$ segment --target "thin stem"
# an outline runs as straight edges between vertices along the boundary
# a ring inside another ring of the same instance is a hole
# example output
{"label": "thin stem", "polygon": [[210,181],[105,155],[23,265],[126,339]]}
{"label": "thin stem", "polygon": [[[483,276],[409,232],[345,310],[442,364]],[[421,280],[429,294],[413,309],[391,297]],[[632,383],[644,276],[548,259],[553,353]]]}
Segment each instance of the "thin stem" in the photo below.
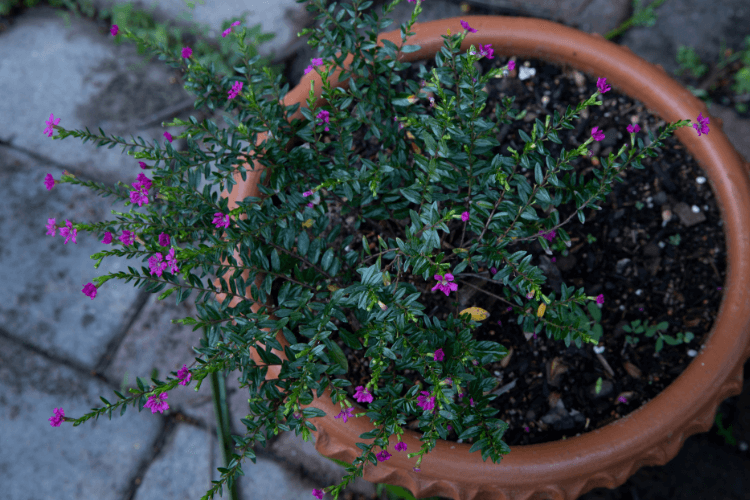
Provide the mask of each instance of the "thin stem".
{"label": "thin stem", "polygon": [[[225,468],[229,468],[232,456],[231,447],[232,442],[229,424],[229,414],[227,406],[225,382],[225,376],[222,370],[222,373],[212,372],[210,374],[212,393],[212,397],[217,427],[217,434],[220,447],[222,451],[223,462]],[[240,500],[236,490],[236,481],[233,481],[229,491],[229,500]],[[208,335],[204,326],[203,331],[205,340],[208,344]]]}

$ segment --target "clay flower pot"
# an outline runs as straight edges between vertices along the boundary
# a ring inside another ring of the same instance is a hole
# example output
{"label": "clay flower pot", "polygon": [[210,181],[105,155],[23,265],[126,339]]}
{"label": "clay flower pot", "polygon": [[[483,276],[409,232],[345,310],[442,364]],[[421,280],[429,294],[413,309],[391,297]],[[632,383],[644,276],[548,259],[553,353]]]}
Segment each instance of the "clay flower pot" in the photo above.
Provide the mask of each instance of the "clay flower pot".
{"label": "clay flower pot", "polygon": [[[663,465],[675,456],[688,436],[711,429],[718,403],[742,390],[743,364],[750,355],[750,176],[750,163],[745,162],[722,131],[722,121],[710,115],[705,105],[658,67],[596,34],[592,35],[556,23],[538,19],[495,16],[463,16],[478,33],[468,33],[461,46],[463,52],[473,44],[491,44],[495,55],[542,59],[552,63],[567,64],[594,77],[606,77],[610,87],[639,100],[668,123],[687,118],[695,122],[699,113],[710,118],[710,133],[698,139],[692,127],[679,128],[675,135],[704,169],[718,200],[724,224],[728,253],[727,278],[720,310],[709,339],[686,370],[660,395],[641,408],[603,428],[567,440],[527,446],[516,446],[497,464],[482,461],[480,452],[469,453],[470,444],[437,440],[436,447],[424,456],[419,473],[413,471],[417,458],[408,459],[406,453],[420,450],[420,434],[406,429],[402,439],[408,446],[407,452],[396,452],[390,445],[391,458],[374,466],[366,461],[363,477],[370,482],[395,484],[409,489],[417,498],[437,495],[457,500],[492,499],[573,499],[597,487],[617,488],[642,466]],[[346,423],[333,417],[342,410],[331,402],[329,388],[309,405],[323,410],[327,416],[311,419],[317,428],[315,448],[322,455],[351,463],[360,453],[355,442],[372,443],[357,436],[374,429],[367,417],[351,419]],[[403,62],[433,58],[443,45],[442,34],[464,30],[458,17],[414,24],[409,44],[422,46],[420,51],[400,55]],[[260,196],[257,186],[263,166],[258,164],[252,173],[247,164],[247,181],[235,174],[238,184],[228,196],[230,209],[247,196]],[[323,104],[321,76],[313,70],[285,97],[284,104],[304,106],[313,79],[319,105]],[[378,36],[399,45],[401,33],[397,29]],[[348,81],[338,82],[339,70],[328,78],[334,86],[348,87]],[[278,378],[279,364],[269,367],[266,379]],[[264,364],[252,348],[251,355],[258,364]],[[276,337],[283,346],[288,345],[281,333]],[[286,359],[283,352],[273,351],[279,358]],[[299,109],[291,118],[303,118]],[[347,68],[353,59],[350,54],[345,61]],[[355,401],[349,400],[356,409],[363,410]],[[235,305],[240,301],[236,296],[230,304]],[[396,445],[395,436],[389,444]]]}

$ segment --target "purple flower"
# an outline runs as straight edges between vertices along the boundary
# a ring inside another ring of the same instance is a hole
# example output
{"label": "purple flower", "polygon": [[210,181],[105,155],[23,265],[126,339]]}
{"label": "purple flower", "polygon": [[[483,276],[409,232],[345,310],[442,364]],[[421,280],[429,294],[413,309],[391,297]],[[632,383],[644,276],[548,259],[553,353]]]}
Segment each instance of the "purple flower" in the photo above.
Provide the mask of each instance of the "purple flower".
{"label": "purple flower", "polygon": [[628,132],[632,133],[636,133],[640,131],[640,128],[638,124],[632,124],[627,127]]}
{"label": "purple flower", "polygon": [[709,132],[709,128],[707,126],[709,123],[709,117],[703,118],[702,116],[702,112],[698,114],[697,120],[700,125],[700,129],[698,124],[693,124],[693,128],[695,128],[699,136],[701,136],[701,133],[706,134]]}
{"label": "purple flower", "polygon": [[436,361],[443,361],[444,357],[444,353],[441,347],[434,353],[434,357]]}
{"label": "purple flower", "polygon": [[604,133],[602,131],[598,131],[598,127],[594,127],[591,131],[592,136],[596,142],[604,139],[605,137]]}
{"label": "purple flower", "polygon": [[469,220],[470,216],[469,211],[466,211],[462,213],[461,218],[462,221],[466,222]]}
{"label": "purple flower", "polygon": [[168,394],[165,392],[158,395],[159,396],[154,395],[150,396],[148,402],[144,406],[144,408],[149,408],[152,410],[152,414],[157,412],[163,413],[164,410],[169,409],[169,405],[164,401],[168,398]]}
{"label": "purple flower", "polygon": [[49,173],[45,176],[44,183],[47,190],[51,190],[55,183],[54,179],[50,173]]}
{"label": "purple flower", "polygon": [[338,415],[334,417],[335,419],[342,418],[345,424],[348,420],[348,418],[353,416],[352,413],[354,410],[353,406],[349,408],[345,408],[347,409],[341,411]]}
{"label": "purple flower", "polygon": [[54,411],[54,416],[49,418],[48,420],[50,421],[50,425],[54,427],[58,427],[60,426],[64,416],[64,410],[61,408],[55,408]]}
{"label": "purple flower", "polygon": [[373,397],[371,393],[363,386],[356,386],[356,392],[354,397],[357,402],[368,402],[368,403],[373,401]]}
{"label": "purple flower", "polygon": [[192,54],[193,50],[189,47],[184,47],[181,52],[182,57],[185,58],[190,58]]}
{"label": "purple flower", "polygon": [[97,288],[94,284],[90,282],[90,283],[86,284],[82,290],[83,293],[88,296],[93,300],[96,296],[97,292]]}
{"label": "purple flower", "polygon": [[468,30],[470,32],[475,33],[478,31],[470,26],[467,21],[461,20],[460,23],[464,29]]}
{"label": "purple flower", "polygon": [[602,94],[607,92],[607,91],[611,90],[611,87],[606,84],[606,78],[598,78],[597,83],[597,87],[598,89]]}
{"label": "purple flower", "polygon": [[454,280],[454,276],[448,272],[444,277],[439,274],[434,274],[434,279],[438,280],[438,284],[435,285],[432,289],[432,291],[439,289],[444,292],[447,297],[451,291],[456,291],[459,286],[455,283],[448,283]]}
{"label": "purple flower", "polygon": [[58,125],[61,119],[54,120],[54,116],[51,112],[49,119],[44,123],[47,125],[43,133],[48,135],[48,137],[52,137],[53,133],[53,127],[57,125]]}
{"label": "purple flower", "polygon": [[112,36],[116,36],[119,30],[118,25],[112,25],[111,29],[110,31]]}

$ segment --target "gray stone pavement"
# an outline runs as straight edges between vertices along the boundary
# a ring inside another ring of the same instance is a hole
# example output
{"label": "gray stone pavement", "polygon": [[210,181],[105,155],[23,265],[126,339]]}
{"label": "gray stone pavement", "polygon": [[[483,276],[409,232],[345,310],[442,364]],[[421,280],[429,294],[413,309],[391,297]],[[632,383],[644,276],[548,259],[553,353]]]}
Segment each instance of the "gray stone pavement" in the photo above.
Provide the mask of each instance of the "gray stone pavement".
{"label": "gray stone pavement", "polygon": [[[199,499],[219,476],[215,468],[222,466],[209,384],[194,392],[195,383],[169,391],[169,409],[162,414],[128,408],[126,415],[86,422],[78,427],[48,425],[54,408],[64,408],[67,416],[77,417],[103,404],[98,397],[117,400],[112,391],[135,386],[136,375],[147,380],[155,368],[161,379],[193,360],[203,333],[169,321],[196,315],[194,295],[177,307],[172,296],[163,301],[129,283],[113,280],[100,289],[94,301],[80,291],[94,277],[144,264],[109,257],[95,270],[89,255],[107,248],[86,232],[79,232],[75,245],[45,234],[46,220],[90,222],[115,219],[110,210],[125,212],[130,209],[81,186],[57,185],[49,192],[42,181],[48,172],[59,179],[65,169],[86,181],[131,184],[140,170],[135,159],[122,153],[122,147],[100,148],[75,138],[54,141],[41,133],[51,112],[66,129],[103,128],[108,135],[133,136],[163,144],[163,127],[148,124],[149,118],[176,108],[193,97],[182,88],[179,73],[158,59],[144,66],[132,42],[114,46],[107,25],[73,17],[69,24],[51,7],[34,7],[19,15],[0,35],[0,279],[4,286],[0,290],[0,487],[8,500],[43,499]],[[310,499],[312,489],[339,482],[344,469],[317,454],[313,445],[289,432],[275,437],[266,448],[256,445],[257,463],[243,462],[244,476],[239,480],[240,497],[247,499]],[[261,22],[264,32],[276,32],[279,39],[260,48],[261,55],[275,49],[278,58],[287,60],[291,86],[296,83],[315,52],[295,36],[311,20],[303,5],[292,1],[205,1],[195,7],[194,18],[210,25],[220,37],[220,21],[247,10],[249,24]],[[708,2],[697,0],[669,0],[660,10],[673,3],[666,28],[637,28],[622,38],[636,53],[667,68],[673,63],[677,42],[691,43],[714,56],[718,51],[717,35],[691,13]],[[515,1],[481,0],[471,6],[552,19],[590,31],[610,31],[629,16],[628,1]],[[737,119],[732,109],[710,108],[725,121],[724,130],[749,160],[750,123]],[[248,413],[247,398],[234,377],[227,381],[233,434],[245,434],[240,419]],[[741,2],[710,2],[728,7],[702,11],[718,27],[747,18],[750,8],[742,13]],[[419,20],[426,21],[463,14],[458,2],[426,0]],[[158,1],[155,17],[180,22],[187,9],[179,0]],[[375,498],[374,485],[360,478],[346,490],[354,498]],[[407,20],[414,5],[404,2],[397,7],[390,30]],[[208,116],[222,127],[221,113],[207,115],[191,110],[176,113],[180,118]],[[174,148],[185,149],[184,141],[174,140]],[[99,0],[96,5],[112,5],[112,1]]]}

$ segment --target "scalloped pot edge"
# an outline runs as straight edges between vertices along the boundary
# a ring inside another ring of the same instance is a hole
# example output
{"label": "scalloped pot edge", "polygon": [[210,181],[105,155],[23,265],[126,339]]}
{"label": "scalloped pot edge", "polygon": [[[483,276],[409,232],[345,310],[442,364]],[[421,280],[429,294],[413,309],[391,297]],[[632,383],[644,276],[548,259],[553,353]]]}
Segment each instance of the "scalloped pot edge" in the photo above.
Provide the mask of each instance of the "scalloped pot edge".
{"label": "scalloped pot edge", "polygon": [[[423,456],[420,473],[412,471],[417,458],[407,459],[407,453],[393,453],[389,460],[374,465],[366,461],[363,478],[374,483],[383,482],[408,488],[417,498],[437,495],[458,500],[514,500],[541,499],[572,500],[596,487],[615,488],[623,483],[642,466],[665,464],[676,455],[689,435],[710,430],[719,402],[742,391],[743,364],[750,355],[750,237],[745,228],[750,227],[750,164],[744,162],[721,129],[721,121],[711,115],[704,104],[659,68],[597,34],[591,35],[560,24],[539,19],[497,16],[466,16],[414,24],[408,44],[422,46],[419,51],[399,54],[401,62],[433,58],[443,44],[442,33],[462,31],[461,18],[478,31],[467,35],[461,46],[462,53],[472,45],[491,44],[495,56],[535,58],[558,64],[567,64],[594,77],[605,77],[612,88],[644,103],[647,108],[669,123],[684,119],[696,120],[699,113],[710,118],[711,132],[697,140],[692,126],[678,129],[674,134],[705,170],[720,206],[728,248],[727,279],[719,312],[707,342],[685,371],[657,397],[634,412],[602,428],[564,441],[515,447],[496,464],[490,459],[483,463],[480,452],[469,453],[470,444],[437,440],[435,448]],[[341,409],[331,401],[329,387],[309,405],[323,410],[327,416],[314,418],[316,449],[322,455],[351,463],[360,453],[355,442],[373,443],[358,436],[373,429],[369,419],[351,419],[345,424],[333,418]],[[237,207],[236,201],[260,194],[257,186],[263,166],[256,161],[253,168],[246,163],[247,181],[236,171],[232,194],[225,189],[221,196],[228,198],[230,211]],[[301,104],[292,118],[304,119],[301,112],[313,80],[318,106],[322,105],[322,79],[315,70],[302,77],[301,82],[284,97],[284,105]],[[407,429],[402,436],[409,452],[421,449],[420,434]],[[384,39],[400,45],[400,30],[378,35],[379,47]],[[333,86],[348,87],[348,81],[339,82],[340,67],[328,78]],[[278,378],[281,365],[271,365],[265,379]],[[258,365],[264,364],[253,348],[249,352]],[[288,344],[280,331],[276,338],[284,347]],[[353,58],[350,53],[343,63],[348,68]],[[229,304],[235,307],[241,298],[235,296]],[[257,145],[266,139],[266,133],[259,134]],[[284,353],[274,349],[273,353],[285,360]],[[392,435],[388,448],[398,442]],[[225,294],[217,294],[217,301],[223,301]],[[256,313],[260,306],[254,303],[251,309]],[[223,276],[228,282],[233,270]],[[259,288],[263,275],[255,280]],[[354,408],[363,409],[350,399]],[[235,249],[235,260],[241,261]]]}

